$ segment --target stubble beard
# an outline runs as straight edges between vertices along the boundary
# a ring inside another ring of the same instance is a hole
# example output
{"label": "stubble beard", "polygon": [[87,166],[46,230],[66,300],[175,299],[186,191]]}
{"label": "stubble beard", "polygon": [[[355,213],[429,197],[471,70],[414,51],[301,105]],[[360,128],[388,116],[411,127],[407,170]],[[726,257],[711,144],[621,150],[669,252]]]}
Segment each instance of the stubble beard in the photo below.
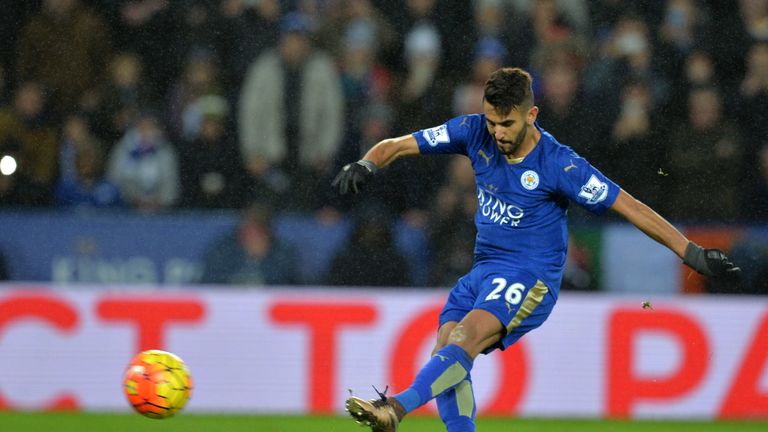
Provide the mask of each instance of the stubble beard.
{"label": "stubble beard", "polygon": [[527,135],[528,128],[528,124],[525,124],[521,130],[516,136],[514,141],[510,143],[508,142],[503,142],[510,145],[506,151],[504,146],[499,145],[499,149],[505,156],[512,157],[520,148],[524,140]]}

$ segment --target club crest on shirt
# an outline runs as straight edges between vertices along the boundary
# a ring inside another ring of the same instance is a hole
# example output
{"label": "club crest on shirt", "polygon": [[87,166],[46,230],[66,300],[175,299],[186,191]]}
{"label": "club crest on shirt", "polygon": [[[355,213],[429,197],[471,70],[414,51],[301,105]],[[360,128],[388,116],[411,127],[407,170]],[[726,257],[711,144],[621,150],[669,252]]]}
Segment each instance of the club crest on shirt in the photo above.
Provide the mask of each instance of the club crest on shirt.
{"label": "club crest on shirt", "polygon": [[450,141],[447,125],[444,124],[439,126],[428,129],[423,130],[422,136],[427,142],[430,146],[435,147],[440,143],[449,143]]}
{"label": "club crest on shirt", "polygon": [[523,187],[528,190],[534,190],[539,184],[539,176],[536,172],[532,170],[528,170],[523,173],[520,180]]}
{"label": "club crest on shirt", "polygon": [[580,187],[579,196],[586,199],[588,204],[595,204],[604,200],[608,194],[608,185],[598,179],[595,175],[591,175],[591,176],[587,183]]}

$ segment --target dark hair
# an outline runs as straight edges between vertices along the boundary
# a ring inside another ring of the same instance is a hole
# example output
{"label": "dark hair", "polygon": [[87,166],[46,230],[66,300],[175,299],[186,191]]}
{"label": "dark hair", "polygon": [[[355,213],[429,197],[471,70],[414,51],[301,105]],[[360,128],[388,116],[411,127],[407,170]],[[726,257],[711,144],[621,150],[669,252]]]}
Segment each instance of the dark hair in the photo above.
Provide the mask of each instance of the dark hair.
{"label": "dark hair", "polygon": [[532,77],[528,72],[520,68],[512,68],[506,67],[494,71],[484,85],[484,100],[494,107],[497,113],[505,116],[510,113],[513,109],[520,108],[530,108],[533,104]]}

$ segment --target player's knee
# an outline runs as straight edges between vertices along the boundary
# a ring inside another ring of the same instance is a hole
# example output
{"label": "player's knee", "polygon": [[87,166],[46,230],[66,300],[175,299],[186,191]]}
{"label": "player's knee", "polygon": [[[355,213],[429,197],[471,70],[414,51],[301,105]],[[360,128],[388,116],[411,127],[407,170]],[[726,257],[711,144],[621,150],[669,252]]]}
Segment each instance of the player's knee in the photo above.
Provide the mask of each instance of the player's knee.
{"label": "player's knee", "polygon": [[469,330],[464,324],[459,324],[450,331],[448,339],[448,343],[460,345],[467,342],[469,338],[470,334]]}
{"label": "player's knee", "polygon": [[454,328],[449,334],[448,343],[456,345],[463,349],[473,358],[476,356],[486,348],[488,344],[487,338],[480,329],[470,323],[461,323]]}
{"label": "player's knee", "polygon": [[458,324],[454,322],[450,322],[445,324],[440,327],[432,353],[433,356],[441,349],[450,343],[449,341],[449,337],[451,330]]}

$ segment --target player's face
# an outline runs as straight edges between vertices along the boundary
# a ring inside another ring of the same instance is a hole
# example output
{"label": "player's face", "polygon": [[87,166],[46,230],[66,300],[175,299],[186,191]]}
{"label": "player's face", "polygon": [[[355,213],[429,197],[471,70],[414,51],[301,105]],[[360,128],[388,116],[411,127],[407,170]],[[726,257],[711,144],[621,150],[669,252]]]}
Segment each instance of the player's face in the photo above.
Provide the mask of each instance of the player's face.
{"label": "player's face", "polygon": [[535,120],[537,109],[535,106],[523,113],[516,108],[509,112],[506,116],[500,115],[492,105],[485,101],[483,101],[483,108],[486,119],[486,125],[490,134],[493,136],[500,151],[507,156],[514,156],[521,146],[527,136],[531,126]]}

